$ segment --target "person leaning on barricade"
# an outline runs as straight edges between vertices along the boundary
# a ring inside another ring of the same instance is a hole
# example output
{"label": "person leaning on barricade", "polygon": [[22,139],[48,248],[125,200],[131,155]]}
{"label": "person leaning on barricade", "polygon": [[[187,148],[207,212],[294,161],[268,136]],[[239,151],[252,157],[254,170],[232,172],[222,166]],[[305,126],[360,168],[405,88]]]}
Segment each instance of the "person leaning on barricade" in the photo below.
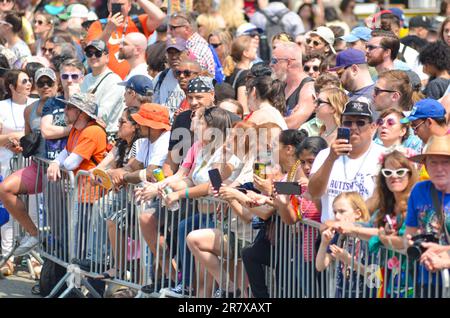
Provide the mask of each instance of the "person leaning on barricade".
{"label": "person leaning on barricade", "polygon": [[155,181],[152,173],[154,169],[161,167],[166,159],[168,146],[170,137],[170,132],[169,117],[167,108],[161,105],[152,103],[147,103],[141,106],[138,112],[134,113],[131,117],[136,121],[138,125],[139,136],[141,139],[139,147],[135,160],[130,160],[127,164],[122,167],[108,170],[107,172],[112,180],[114,187],[119,187],[128,184],[136,184],[149,181]]}
{"label": "person leaning on barricade", "polygon": [[[411,160],[425,164],[430,180],[423,181],[416,184],[412,190],[408,202],[408,208],[405,222],[406,226],[406,236],[409,248],[407,250],[408,256],[414,259],[420,259],[427,269],[433,271],[448,267],[450,244],[450,225],[449,221],[450,211],[450,134],[443,136],[434,136],[430,137],[421,155],[413,156]],[[416,293],[419,297],[440,296],[442,289],[436,289],[440,276],[431,275],[423,266],[419,266],[417,277]],[[441,281],[438,286],[442,286]]]}
{"label": "person leaning on barricade", "polygon": [[[8,211],[25,229],[30,236],[25,236],[14,253],[17,256],[23,255],[29,250],[38,244],[37,234],[37,229],[27,212],[25,204],[19,196],[21,194],[33,194],[42,192],[42,171],[38,174],[38,164],[33,160],[30,166],[22,169],[7,177],[0,185],[0,199],[4,206]],[[46,158],[45,141],[40,134],[40,126],[42,110],[47,100],[55,96],[57,92],[57,80],[55,72],[49,68],[40,68],[35,75],[35,80],[40,99],[25,108],[24,112],[25,120],[25,134],[30,138],[27,147],[23,149],[23,153],[26,157],[33,156],[39,158]],[[37,139],[31,138],[36,136]],[[33,143],[37,144],[35,147]]]}
{"label": "person leaning on barricade", "polygon": [[[137,112],[137,108],[125,108],[124,112],[119,120],[118,140],[113,148],[99,164],[98,166],[90,170],[91,176],[91,180],[95,180],[95,182],[101,181],[100,184],[108,190],[113,186],[109,179],[98,178],[99,171],[108,172],[108,169],[112,169],[121,168],[134,158],[132,151],[133,146],[135,142],[139,137],[139,131],[137,122],[131,116]],[[123,268],[125,257],[124,253],[115,253],[119,243],[123,252],[125,249],[124,245],[126,241],[125,232],[125,228],[126,224],[136,224],[130,220],[132,215],[129,209],[129,200],[126,186],[120,189],[115,189],[113,196],[112,202],[109,207],[109,213],[107,222],[108,234],[114,257],[119,254],[122,258],[116,262]],[[114,268],[107,272],[103,273],[103,278],[109,278],[115,276],[116,270]],[[118,228],[121,233],[117,236]],[[129,229],[127,233],[132,233]]]}
{"label": "person leaning on barricade", "polygon": [[60,101],[66,104],[65,111],[66,124],[73,125],[69,135],[65,149],[50,164],[47,171],[47,176],[49,181],[57,181],[61,176],[60,168],[76,173],[80,170],[84,170],[88,171],[102,161],[106,152],[107,141],[104,127],[97,123],[98,117],[98,106],[95,102],[95,98],[92,94],[82,93],[75,93],[67,100],[60,99]]}

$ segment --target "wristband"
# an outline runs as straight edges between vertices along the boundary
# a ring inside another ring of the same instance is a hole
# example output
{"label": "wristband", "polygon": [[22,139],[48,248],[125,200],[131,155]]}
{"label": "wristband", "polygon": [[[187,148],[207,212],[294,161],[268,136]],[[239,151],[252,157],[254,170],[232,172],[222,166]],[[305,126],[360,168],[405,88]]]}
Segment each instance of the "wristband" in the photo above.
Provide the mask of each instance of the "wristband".
{"label": "wristband", "polygon": [[189,199],[189,189],[190,188],[186,187],[185,192],[185,198],[188,199]]}
{"label": "wristband", "polygon": [[146,169],[142,169],[141,171],[140,169],[139,175],[140,181],[144,182],[148,180],[147,179]]}

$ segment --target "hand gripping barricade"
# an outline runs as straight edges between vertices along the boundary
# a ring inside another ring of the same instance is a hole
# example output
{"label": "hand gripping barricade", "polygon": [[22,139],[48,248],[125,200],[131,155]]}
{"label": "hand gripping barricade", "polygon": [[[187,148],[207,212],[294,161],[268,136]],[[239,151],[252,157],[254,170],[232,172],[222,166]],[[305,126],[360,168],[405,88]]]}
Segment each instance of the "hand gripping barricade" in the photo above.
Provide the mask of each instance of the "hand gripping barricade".
{"label": "hand gripping barricade", "polygon": [[[257,295],[253,287],[267,291],[268,297],[287,298],[377,298],[448,297],[450,288],[447,270],[432,274],[423,271],[419,264],[410,260],[403,252],[393,251],[383,247],[373,248],[370,242],[353,237],[340,236],[336,243],[346,257],[335,261],[324,271],[319,273],[316,269],[316,256],[319,245],[321,224],[305,219],[294,225],[285,225],[277,215],[261,229],[253,229],[249,221],[245,221],[234,214],[226,202],[214,198],[184,199],[179,202],[180,210],[170,211],[163,207],[159,199],[142,204],[134,200],[134,185],[110,191],[93,184],[88,172],[79,171],[75,179],[72,173],[62,170],[62,178],[55,183],[44,180],[44,214],[39,227],[40,255],[67,268],[66,274],[49,296],[53,297],[66,283],[68,287],[60,297],[65,297],[71,292],[84,297],[83,286],[95,297],[111,294],[112,286],[125,286],[130,290],[139,291],[138,297],[252,297]],[[213,278],[207,269],[195,259],[188,246],[194,248],[193,234],[189,234],[198,229],[205,229],[209,235],[197,237],[209,237],[213,233],[220,243],[214,253],[220,273]],[[251,248],[258,248],[259,234],[267,241],[263,251],[267,256],[267,262],[260,265],[263,285],[254,283],[259,274],[246,262]],[[98,281],[107,282],[108,288],[105,292],[96,285]],[[45,172],[48,163],[39,161]]]}
{"label": "hand gripping barricade", "polygon": [[[17,248],[19,247],[21,239],[26,235],[25,231],[16,220],[10,217],[10,222],[12,223],[13,237],[13,247],[11,251],[0,260],[0,267],[2,267],[14,254]],[[22,195],[22,198],[32,219],[38,219],[41,215],[41,197],[39,193],[31,197],[27,195]],[[7,176],[8,176],[17,171],[30,165],[32,158],[25,158],[20,154],[15,154],[10,160]],[[32,279],[36,279],[38,275],[35,271],[31,257],[32,256],[36,261],[42,265],[43,261],[39,254],[34,250],[30,250],[28,253],[22,256],[26,261],[28,269]],[[38,186],[39,179],[37,177],[35,187]],[[1,272],[0,277],[1,278],[3,274]]]}

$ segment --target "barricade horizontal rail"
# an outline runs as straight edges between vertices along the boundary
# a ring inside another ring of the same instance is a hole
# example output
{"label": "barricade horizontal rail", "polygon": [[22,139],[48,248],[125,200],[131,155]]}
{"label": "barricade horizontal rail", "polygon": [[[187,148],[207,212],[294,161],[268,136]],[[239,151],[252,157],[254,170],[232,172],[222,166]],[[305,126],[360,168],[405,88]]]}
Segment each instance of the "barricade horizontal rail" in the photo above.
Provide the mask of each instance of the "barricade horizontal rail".
{"label": "barricade horizontal rail", "polygon": [[[375,246],[370,242],[354,237],[342,235],[333,243],[339,253],[321,273],[317,269],[316,257],[320,244],[320,223],[305,219],[293,225],[285,225],[276,214],[258,229],[253,228],[251,222],[236,214],[226,201],[208,197],[196,199],[180,200],[178,209],[172,211],[164,206],[163,200],[157,199],[144,203],[136,202],[134,193],[137,186],[130,185],[114,191],[108,191],[96,184],[87,171],[79,171],[75,179],[71,173],[62,171],[62,179],[55,183],[44,180],[44,223],[39,226],[40,247],[44,256],[66,266],[73,263],[79,264],[85,276],[95,280],[101,280],[139,290],[156,297],[260,297],[295,298],[385,298],[449,297],[448,270],[432,274],[424,271],[418,263],[409,259],[403,252],[390,250],[379,244]],[[46,172],[47,161],[38,161],[41,168]]]}

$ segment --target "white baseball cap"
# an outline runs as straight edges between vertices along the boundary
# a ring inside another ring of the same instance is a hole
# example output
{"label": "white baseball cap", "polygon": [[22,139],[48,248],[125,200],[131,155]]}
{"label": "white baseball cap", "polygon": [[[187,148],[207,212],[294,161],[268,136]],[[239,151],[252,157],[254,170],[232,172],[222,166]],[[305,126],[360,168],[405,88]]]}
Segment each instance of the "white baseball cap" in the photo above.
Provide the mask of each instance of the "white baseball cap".
{"label": "white baseball cap", "polygon": [[333,32],[330,28],[322,26],[319,26],[314,30],[310,32],[309,31],[309,35],[316,35],[320,37],[326,41],[329,45],[333,53],[336,54],[336,52],[333,46],[335,41],[335,37]]}

